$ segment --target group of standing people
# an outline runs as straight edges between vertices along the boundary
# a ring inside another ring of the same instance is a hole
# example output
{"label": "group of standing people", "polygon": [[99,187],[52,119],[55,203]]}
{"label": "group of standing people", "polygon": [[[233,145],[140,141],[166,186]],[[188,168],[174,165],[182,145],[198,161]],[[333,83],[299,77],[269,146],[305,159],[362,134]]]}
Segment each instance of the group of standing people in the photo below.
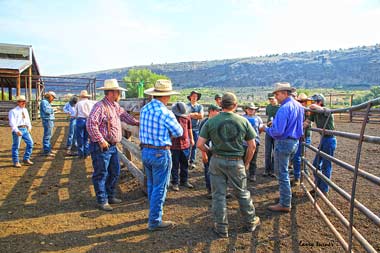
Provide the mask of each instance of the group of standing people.
{"label": "group of standing people", "polygon": [[[103,211],[113,211],[111,204],[117,204],[123,201],[116,196],[116,187],[120,172],[120,164],[116,145],[122,139],[121,121],[131,125],[139,126],[139,135],[143,166],[146,176],[149,207],[148,229],[152,231],[168,229],[173,226],[173,222],[163,220],[163,208],[169,183],[173,191],[179,191],[179,185],[189,188],[193,188],[188,179],[188,169],[195,168],[195,159],[197,147],[201,152],[208,195],[212,200],[212,210],[214,218],[213,230],[219,237],[228,237],[228,224],[226,199],[228,186],[232,187],[238,200],[246,231],[254,231],[260,223],[260,218],[256,215],[250,192],[247,188],[247,180],[255,183],[257,170],[257,156],[261,142],[259,136],[261,132],[265,132],[265,167],[263,176],[278,177],[280,195],[279,202],[267,208],[272,211],[289,212],[291,208],[291,187],[288,168],[291,161],[294,166],[295,183],[300,178],[300,149],[302,141],[310,144],[310,125],[313,120],[319,128],[326,126],[330,130],[334,130],[334,121],[331,114],[305,114],[305,101],[311,100],[315,102],[309,109],[322,110],[325,104],[325,98],[319,93],[309,99],[306,95],[294,97],[295,89],[288,83],[276,83],[274,90],[268,97],[270,103],[265,110],[268,117],[266,126],[257,114],[258,107],[251,103],[242,106],[245,113],[242,117],[235,113],[238,106],[238,99],[233,93],[217,94],[215,98],[216,104],[208,106],[208,117],[204,118],[204,108],[198,101],[201,97],[200,92],[192,91],[188,97],[189,103],[178,102],[173,105],[171,112],[167,107],[170,97],[179,93],[173,90],[171,81],[160,79],[155,83],[153,88],[147,89],[144,93],[153,99],[142,108],[139,121],[126,112],[118,103],[122,91],[127,91],[120,87],[116,79],[107,79],[99,90],[104,90],[104,98],[95,104],[90,100],[87,91],[82,91],[78,99],[74,97],[65,105],[64,110],[70,117],[70,123],[67,142],[68,153],[76,144],[79,157],[86,158],[90,153],[94,170],[92,178],[98,206]],[[8,113],[13,136],[12,159],[15,167],[21,167],[18,157],[18,149],[22,138],[27,145],[23,159],[23,164],[32,165],[31,157],[33,142],[30,133],[32,127],[25,105],[26,101],[24,96],[17,96],[17,107]],[[43,147],[43,155],[54,156],[50,142],[54,121],[54,111],[50,104],[56,97],[55,92],[47,92],[40,106],[42,123],[44,128]],[[336,138],[332,135],[324,135],[321,141],[321,151],[333,156],[336,146]],[[316,156],[313,165],[327,177],[331,177],[331,162],[320,156]],[[328,185],[315,174],[316,186],[327,195]]]}

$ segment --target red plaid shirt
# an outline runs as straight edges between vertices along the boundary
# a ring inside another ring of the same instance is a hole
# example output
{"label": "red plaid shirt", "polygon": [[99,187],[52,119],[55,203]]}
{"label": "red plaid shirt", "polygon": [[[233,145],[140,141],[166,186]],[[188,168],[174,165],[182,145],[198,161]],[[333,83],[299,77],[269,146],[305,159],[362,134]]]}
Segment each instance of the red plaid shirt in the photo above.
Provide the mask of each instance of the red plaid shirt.
{"label": "red plaid shirt", "polygon": [[176,116],[177,120],[180,124],[183,129],[183,135],[179,137],[175,138],[172,139],[172,144],[171,149],[174,150],[182,150],[186,149],[190,147],[190,137],[189,132],[192,131],[191,120],[190,116],[186,117],[180,117]]}
{"label": "red plaid shirt", "polygon": [[101,101],[97,102],[92,109],[86,123],[86,127],[92,142],[102,142],[106,141],[110,143],[117,143],[121,141],[122,136],[121,125],[121,121],[131,125],[137,125],[140,123],[126,112],[117,102],[113,102],[109,101],[105,96]]}

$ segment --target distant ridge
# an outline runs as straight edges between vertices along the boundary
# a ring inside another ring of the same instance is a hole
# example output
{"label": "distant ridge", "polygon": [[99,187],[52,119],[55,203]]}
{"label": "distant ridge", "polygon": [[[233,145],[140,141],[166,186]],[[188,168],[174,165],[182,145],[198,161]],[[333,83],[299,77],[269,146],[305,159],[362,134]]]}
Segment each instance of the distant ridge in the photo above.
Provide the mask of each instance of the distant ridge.
{"label": "distant ridge", "polygon": [[68,75],[74,77],[88,77],[101,79],[114,78],[121,79],[127,75],[129,69],[133,68],[138,69],[147,68],[158,74],[163,74],[171,78],[173,82],[176,86],[181,88],[192,87],[224,87],[271,86],[274,82],[281,81],[286,81],[290,82],[297,87],[310,88],[320,87],[323,88],[329,88],[333,87],[338,88],[364,88],[380,84],[380,43],[372,46],[364,46],[345,49],[277,54],[255,57],[207,61],[198,61],[163,64],[157,64],[120,68],[94,72]]}

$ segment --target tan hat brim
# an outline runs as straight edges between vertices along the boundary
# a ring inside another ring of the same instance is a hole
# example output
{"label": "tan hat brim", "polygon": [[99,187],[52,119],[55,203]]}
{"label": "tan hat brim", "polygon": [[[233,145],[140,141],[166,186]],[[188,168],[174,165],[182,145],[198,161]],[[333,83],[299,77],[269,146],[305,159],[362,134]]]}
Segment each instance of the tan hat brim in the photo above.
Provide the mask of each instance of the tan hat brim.
{"label": "tan hat brim", "polygon": [[290,87],[282,87],[278,89],[277,89],[272,92],[273,93],[280,91],[286,91],[295,92],[296,90],[296,88],[292,87],[288,88]]}
{"label": "tan hat brim", "polygon": [[174,91],[161,91],[163,92],[155,90],[155,88],[151,88],[146,90],[145,89],[144,94],[155,96],[164,96],[177,95],[181,93]]}

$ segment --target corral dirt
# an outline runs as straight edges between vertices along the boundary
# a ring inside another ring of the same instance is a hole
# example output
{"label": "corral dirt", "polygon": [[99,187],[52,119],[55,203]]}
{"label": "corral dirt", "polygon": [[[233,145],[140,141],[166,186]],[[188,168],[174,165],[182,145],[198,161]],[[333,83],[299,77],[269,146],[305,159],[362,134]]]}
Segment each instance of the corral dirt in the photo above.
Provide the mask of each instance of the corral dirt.
{"label": "corral dirt", "polygon": [[[68,122],[62,118],[57,121],[52,141],[58,153],[55,159],[40,157],[43,130],[40,122],[35,122],[32,134],[35,144],[32,159],[36,164],[29,167],[24,166],[20,169],[12,168],[11,155],[11,132],[9,126],[0,126],[0,252],[200,252],[343,252],[342,247],[323,221],[301,188],[293,188],[292,212],[278,214],[267,211],[268,205],[276,203],[278,196],[278,181],[262,177],[264,147],[260,146],[258,178],[256,183],[249,183],[257,214],[261,218],[262,224],[254,233],[243,233],[236,197],[228,200],[228,214],[230,230],[230,237],[226,239],[218,239],[212,231],[211,201],[204,197],[206,193],[202,167],[200,162],[195,170],[190,171],[190,182],[195,185],[195,189],[182,189],[178,192],[169,191],[164,208],[164,219],[169,219],[176,222],[176,227],[170,231],[148,232],[147,227],[148,203],[137,182],[127,171],[123,168],[118,191],[123,203],[115,206],[113,212],[104,212],[97,209],[91,180],[92,170],[91,157],[84,160],[65,156],[65,144]],[[379,187],[360,178],[357,185],[357,199],[372,210],[376,216],[380,214]],[[361,155],[360,168],[380,177],[380,146],[364,144]],[[356,210],[353,222],[357,228],[378,251],[380,251],[380,229]],[[355,162],[358,141],[349,140],[338,137],[336,157],[352,164]],[[351,194],[353,173],[334,165],[333,181]],[[349,203],[334,191],[328,197],[348,219]],[[337,130],[342,131],[359,133],[361,125],[357,123],[337,123]],[[348,240],[348,233],[328,209],[326,214],[341,233],[344,239]],[[367,135],[380,136],[379,125],[369,124],[366,131]],[[354,251],[364,252],[363,248],[355,240]],[[314,133],[313,144],[319,143],[319,135]],[[318,198],[317,202],[326,210],[326,205]],[[26,145],[21,144],[21,154]],[[311,150],[307,156],[312,159]],[[307,189],[312,188],[305,182]]]}

